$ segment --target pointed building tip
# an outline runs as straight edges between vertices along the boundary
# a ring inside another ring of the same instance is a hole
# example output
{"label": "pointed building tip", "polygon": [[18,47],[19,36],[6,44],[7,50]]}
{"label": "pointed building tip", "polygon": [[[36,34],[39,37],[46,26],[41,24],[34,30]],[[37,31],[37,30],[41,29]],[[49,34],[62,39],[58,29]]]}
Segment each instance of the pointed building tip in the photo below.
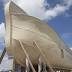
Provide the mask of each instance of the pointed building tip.
{"label": "pointed building tip", "polygon": [[10,1],[5,7],[6,11],[8,12],[10,9],[11,14],[22,14],[27,15],[27,13],[15,3],[12,1]]}

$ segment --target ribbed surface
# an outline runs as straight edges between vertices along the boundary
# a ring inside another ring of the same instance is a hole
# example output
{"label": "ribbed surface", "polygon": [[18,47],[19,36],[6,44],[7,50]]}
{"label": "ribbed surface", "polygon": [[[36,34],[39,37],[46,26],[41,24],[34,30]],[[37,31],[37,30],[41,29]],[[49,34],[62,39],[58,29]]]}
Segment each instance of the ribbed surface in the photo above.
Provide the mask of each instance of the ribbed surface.
{"label": "ribbed surface", "polygon": [[[9,10],[7,7],[6,12],[6,43],[7,49],[10,54],[14,55],[15,58],[19,64],[24,65],[25,63],[25,55],[21,48],[20,44],[19,44],[18,40],[22,41],[24,43],[24,47],[27,49],[28,53],[30,56],[31,60],[33,63],[37,63],[38,56],[40,55],[40,54],[37,49],[34,49],[33,46],[33,41],[37,41],[36,42],[39,47],[43,52],[48,60],[48,61],[51,65],[52,66],[67,68],[72,68],[72,57],[71,53],[72,54],[70,50],[68,49],[64,43],[58,36],[49,26],[38,19],[35,18],[24,14],[20,14],[16,14],[16,12],[18,13],[18,11],[12,12],[14,13],[10,15],[12,16],[10,16],[9,15],[9,11],[7,10]],[[12,32],[12,47],[10,46],[10,42],[11,36],[10,38],[11,33]],[[10,3],[10,8],[12,8],[16,10],[14,7],[14,3],[12,7],[12,3]],[[12,22],[12,25],[10,25],[10,17],[11,17],[12,21],[11,19]],[[64,57],[61,55],[64,54]],[[63,52],[62,54],[62,50],[63,48]],[[17,10],[19,10],[18,8]],[[12,31],[11,30],[12,28]]]}

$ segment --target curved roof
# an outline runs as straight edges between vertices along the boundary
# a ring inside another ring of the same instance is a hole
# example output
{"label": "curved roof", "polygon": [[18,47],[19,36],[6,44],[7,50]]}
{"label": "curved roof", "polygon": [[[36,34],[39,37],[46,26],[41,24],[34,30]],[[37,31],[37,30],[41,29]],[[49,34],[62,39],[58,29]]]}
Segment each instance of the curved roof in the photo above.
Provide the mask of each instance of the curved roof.
{"label": "curved roof", "polygon": [[[69,61],[69,60],[69,58],[71,63],[72,55],[71,57],[72,53],[72,52],[65,44],[57,34],[52,28],[48,26],[49,25],[40,20],[34,17],[28,15],[23,11],[25,10],[23,10],[14,3],[12,2],[11,2],[6,6],[5,10],[6,9],[5,13],[6,11],[5,15],[6,13],[6,30],[7,38],[10,40],[9,38],[11,38],[10,36],[12,35],[11,32],[10,28],[11,29],[13,26],[13,32],[12,30],[13,33],[13,37],[11,37],[17,39],[21,38],[19,39],[24,39],[24,37],[25,35],[21,33],[25,33],[23,32],[28,33],[25,38],[26,39],[29,37],[31,37],[27,35],[29,35],[31,32],[31,36],[34,36],[36,37],[34,34],[34,33],[40,36],[39,37],[38,39],[43,38],[43,42],[44,41],[46,42],[41,44],[45,44],[45,46],[48,41],[49,41],[53,48],[54,44],[55,45],[54,49],[56,47],[57,50],[55,51],[58,51],[60,53],[59,49],[63,49],[65,52],[65,56],[69,57],[65,59],[68,59],[68,60],[65,61]],[[12,21],[12,25],[10,25],[10,16],[9,16],[11,13],[12,17],[11,19],[14,19]],[[47,52],[46,50],[45,50],[47,54],[48,49]],[[9,40],[8,44],[10,42]],[[33,39],[35,39],[34,37]],[[53,46],[52,44],[53,42]],[[9,44],[8,45],[9,47]]]}

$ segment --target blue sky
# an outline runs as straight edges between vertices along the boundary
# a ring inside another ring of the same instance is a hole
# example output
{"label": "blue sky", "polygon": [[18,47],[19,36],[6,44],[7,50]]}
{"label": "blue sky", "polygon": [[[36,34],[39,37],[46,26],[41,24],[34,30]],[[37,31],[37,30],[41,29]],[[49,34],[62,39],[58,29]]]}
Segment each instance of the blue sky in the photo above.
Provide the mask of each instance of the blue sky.
{"label": "blue sky", "polygon": [[4,47],[4,27],[3,29],[4,25],[3,23],[4,21],[4,7],[3,2],[4,1],[0,0],[0,49],[3,49]]}
{"label": "blue sky", "polygon": [[63,15],[62,15],[60,16],[59,16],[50,21],[48,21],[49,25],[54,28],[54,29],[61,37],[69,46],[70,47],[72,47],[72,16],[68,17],[67,17]]}
{"label": "blue sky", "polygon": [[0,23],[3,22],[4,22],[4,9],[3,2],[4,1],[0,0]]}
{"label": "blue sky", "polygon": [[[63,13],[62,13],[54,18],[50,20],[46,20],[51,27],[60,35],[63,40],[67,43],[69,47],[72,47],[72,5],[71,5],[68,10],[67,10]],[[63,0],[47,0],[48,2],[51,6],[52,7],[53,7],[57,4],[62,4]],[[67,0],[65,0],[65,1],[66,1]],[[53,2],[52,3],[52,1],[53,1]],[[71,4],[72,4],[72,3],[71,2]]]}
{"label": "blue sky", "polygon": [[[20,0],[22,1],[18,0],[13,1],[16,3],[30,15],[34,16],[43,20],[47,22],[59,35],[67,44],[71,49],[72,47],[72,0],[40,0],[42,1],[38,0],[30,0],[30,2],[29,2],[26,0]],[[5,2],[2,0],[0,0],[0,26],[3,26],[1,24],[5,23],[4,22],[4,4],[3,3]],[[4,41],[3,42],[1,38],[3,38],[2,36],[0,39],[0,48],[5,47],[3,45],[5,44],[2,44]],[[5,0],[6,3],[8,1],[6,0]],[[1,32],[2,34],[2,31]]]}

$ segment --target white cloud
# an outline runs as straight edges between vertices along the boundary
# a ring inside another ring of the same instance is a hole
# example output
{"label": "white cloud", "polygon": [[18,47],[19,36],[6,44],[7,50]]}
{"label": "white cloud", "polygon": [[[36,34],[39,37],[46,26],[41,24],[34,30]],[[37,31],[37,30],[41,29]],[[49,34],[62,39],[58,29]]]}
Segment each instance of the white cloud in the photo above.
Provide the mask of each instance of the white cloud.
{"label": "white cloud", "polygon": [[72,7],[72,0],[64,0],[62,4],[56,4],[56,6],[54,8],[47,10],[46,15],[48,19],[51,19],[67,11],[67,9],[68,11],[71,5]]}
{"label": "white cloud", "polygon": [[5,36],[5,28],[4,23],[1,23],[0,26],[0,38]]}
{"label": "white cloud", "polygon": [[45,19],[45,13],[43,5],[44,0],[15,0],[14,2],[19,5],[22,9],[28,13],[29,15],[34,16],[38,18],[43,19],[43,16]]}
{"label": "white cloud", "polygon": [[18,5],[25,11],[30,15],[36,17],[40,19],[47,19],[45,18],[50,19],[55,18],[57,16],[65,12],[69,9],[72,4],[72,0],[63,0],[62,4],[55,4],[57,5],[52,8],[47,9],[49,10],[45,10],[44,5],[47,5],[47,3],[49,7],[50,7],[48,3],[45,2],[45,0],[12,0]]}
{"label": "white cloud", "polygon": [[[69,9],[72,4],[72,0],[64,0],[62,4],[56,4],[56,6],[52,8],[50,8],[47,10],[45,10],[44,5],[46,5],[48,4],[44,1],[46,0],[12,0],[18,5],[25,11],[30,15],[36,17],[40,19],[50,19],[54,18],[59,15],[63,13]],[[8,1],[9,1],[10,0],[8,0]],[[49,7],[49,4],[48,5]]]}
{"label": "white cloud", "polygon": [[0,26],[0,49],[3,49],[5,45],[4,43],[5,33],[5,28],[4,23],[1,23]]}
{"label": "white cloud", "polygon": [[[13,67],[13,63],[12,65],[13,61],[12,59],[8,59],[8,57],[7,53],[6,53],[0,65],[0,71],[1,71],[11,70]],[[4,23],[1,23],[0,26],[0,55],[1,55],[3,51],[2,46],[3,48],[5,44],[4,43],[5,32],[5,28]]]}
{"label": "white cloud", "polygon": [[72,0],[64,0],[64,4],[68,5],[66,6],[69,7],[72,5]]}
{"label": "white cloud", "polygon": [[0,71],[6,71],[14,69],[13,68],[13,59],[8,59],[8,55],[6,54],[3,59],[0,65]]}
{"label": "white cloud", "polygon": [[71,49],[72,51],[72,48],[70,48]]}
{"label": "white cloud", "polygon": [[57,4],[55,7],[48,10],[47,9],[46,16],[49,20],[50,19],[55,17],[64,12],[65,12],[66,8],[65,6],[60,6],[62,5]]}

